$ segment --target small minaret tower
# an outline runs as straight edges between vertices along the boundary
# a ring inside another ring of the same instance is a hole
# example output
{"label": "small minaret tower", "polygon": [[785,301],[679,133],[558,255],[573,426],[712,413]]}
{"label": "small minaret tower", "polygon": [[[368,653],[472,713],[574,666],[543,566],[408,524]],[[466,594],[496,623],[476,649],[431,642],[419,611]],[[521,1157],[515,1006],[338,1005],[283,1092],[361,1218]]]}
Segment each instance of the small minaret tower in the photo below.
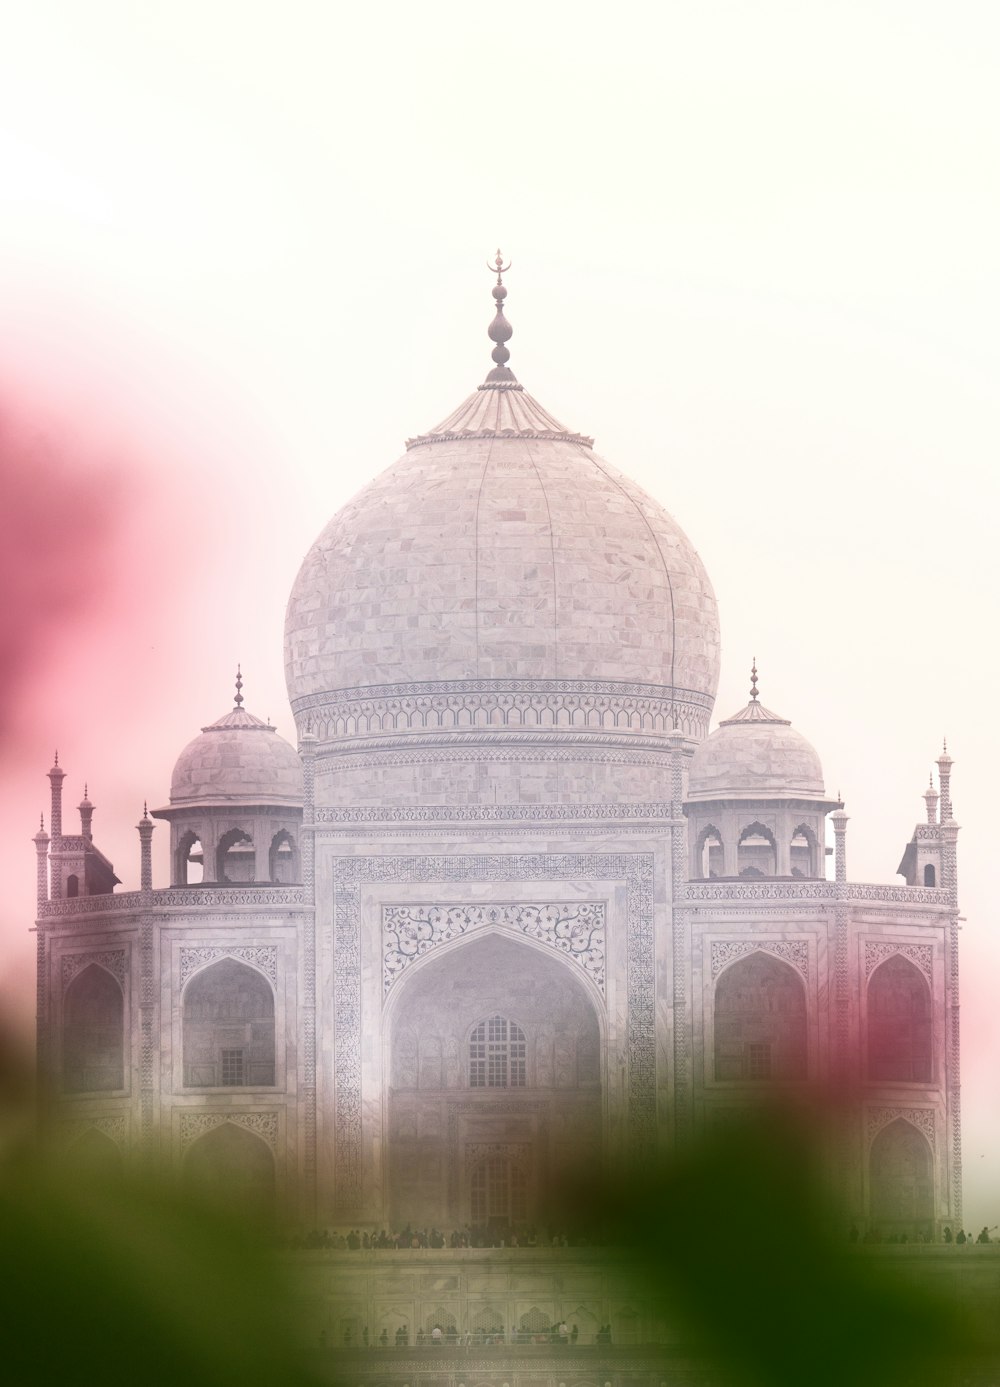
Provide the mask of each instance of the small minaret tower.
{"label": "small minaret tower", "polygon": [[37,881],[37,901],[39,912],[49,897],[48,874],[48,855],[50,839],[44,828],[44,815],[40,815],[40,830],[33,836],[36,847],[37,861],[36,873]]}
{"label": "small minaret tower", "polygon": [[[62,845],[62,791],[65,774],[58,761],[58,751],[55,751],[53,767],[47,772],[50,783],[50,852],[54,857],[60,854]],[[60,899],[63,895],[63,875],[58,863],[53,863],[50,890],[52,899]]]}
{"label": "small minaret tower", "polygon": [[92,821],[95,806],[89,801],[88,788],[85,782],[84,796],[78,807],[81,821],[81,834],[87,841],[92,841]]}

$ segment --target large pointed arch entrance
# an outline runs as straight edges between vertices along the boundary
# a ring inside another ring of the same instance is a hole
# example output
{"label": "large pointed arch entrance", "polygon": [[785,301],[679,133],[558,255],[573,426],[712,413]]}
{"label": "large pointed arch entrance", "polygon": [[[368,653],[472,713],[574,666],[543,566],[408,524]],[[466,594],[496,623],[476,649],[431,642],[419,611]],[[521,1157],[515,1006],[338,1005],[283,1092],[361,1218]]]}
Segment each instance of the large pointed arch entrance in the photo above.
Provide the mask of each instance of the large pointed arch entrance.
{"label": "large pointed arch entrance", "polygon": [[389,1083],[386,1116],[388,1155],[386,1169],[389,1215],[394,1227],[472,1228],[500,1238],[545,1221],[549,1193],[575,1168],[593,1169],[602,1156],[602,1026],[599,1008],[584,982],[553,952],[498,932],[486,932],[441,950],[410,971],[387,1015],[384,1042]]}

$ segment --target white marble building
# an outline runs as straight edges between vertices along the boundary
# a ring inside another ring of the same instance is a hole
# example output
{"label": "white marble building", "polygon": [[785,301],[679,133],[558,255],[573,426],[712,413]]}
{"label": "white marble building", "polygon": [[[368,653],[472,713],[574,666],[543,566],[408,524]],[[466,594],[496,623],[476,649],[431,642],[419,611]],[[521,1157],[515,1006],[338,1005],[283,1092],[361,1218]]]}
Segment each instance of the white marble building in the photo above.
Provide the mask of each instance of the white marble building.
{"label": "white marble building", "polygon": [[[62,769],[53,767],[50,835],[37,834],[39,1043],[55,1137],[115,1158],[158,1153],[184,1171],[272,1198],[301,1227],[520,1226],[543,1220],[546,1192],[571,1164],[663,1151],[752,1100],[768,1082],[793,1089],[845,1075],[858,1095],[842,1132],[842,1173],[858,1228],[935,1229],[961,1221],[956,867],[948,756],[900,867],[905,885],[867,885],[846,878],[846,814],[826,790],[816,751],[756,695],[709,734],[721,655],[715,595],[694,547],[663,508],[538,405],[507,368],[505,289],[497,276],[493,368],[482,386],[335,515],[305,558],[287,606],[285,661],[299,750],[237,704],[180,752],[167,805],[141,820],[142,889],[116,894],[113,868],[94,847],[86,798],[79,836],[62,833]],[[172,881],[154,888],[149,847],[155,818],[170,823]],[[835,828],[835,879],[826,880],[826,817]]]}

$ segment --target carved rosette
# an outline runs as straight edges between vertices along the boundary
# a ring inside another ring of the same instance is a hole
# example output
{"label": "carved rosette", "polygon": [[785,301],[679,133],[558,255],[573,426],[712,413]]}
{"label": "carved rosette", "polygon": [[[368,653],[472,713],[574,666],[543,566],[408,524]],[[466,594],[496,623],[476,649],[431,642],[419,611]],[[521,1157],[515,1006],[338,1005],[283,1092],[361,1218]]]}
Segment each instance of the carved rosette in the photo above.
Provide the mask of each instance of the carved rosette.
{"label": "carved rosette", "polygon": [[930,1108],[906,1107],[876,1107],[867,1109],[867,1145],[870,1147],[874,1139],[882,1129],[897,1119],[908,1121],[926,1136],[932,1148],[936,1147],[936,1124],[934,1111]]}
{"label": "carved rosette", "polygon": [[91,964],[97,964],[113,975],[125,992],[127,973],[127,951],[123,948],[112,950],[93,950],[85,952],[63,955],[61,962],[61,982],[63,994],[76,976]]}
{"label": "carved rosette", "polygon": [[243,1128],[264,1140],[272,1150],[276,1150],[278,1131],[278,1114],[277,1110],[245,1112],[231,1110],[223,1112],[184,1111],[179,1116],[179,1145],[182,1153],[201,1137],[227,1122]]}
{"label": "carved rosette", "polygon": [[870,977],[874,970],[889,958],[895,955],[899,955],[913,962],[930,982],[932,981],[933,953],[932,946],[925,944],[911,944],[880,940],[867,940],[865,944],[865,972],[866,978]]}
{"label": "carved rosette", "polygon": [[534,904],[494,903],[472,906],[450,905],[421,906],[384,905],[382,915],[383,967],[383,992],[387,994],[409,965],[446,941],[486,929],[498,929],[538,940],[570,959],[595,983],[603,997],[605,988],[605,906],[603,902],[551,903]]}
{"label": "carved rosette", "polygon": [[809,954],[807,942],[803,940],[781,941],[754,938],[749,940],[723,941],[713,941],[711,947],[711,973],[713,980],[724,969],[737,960],[757,952],[768,953],[791,965],[807,980],[809,976]]}
{"label": "carved rosette", "polygon": [[264,973],[276,990],[277,986],[277,947],[272,945],[227,947],[199,946],[181,947],[179,959],[180,985],[181,989],[195,972],[218,959],[229,958],[245,963]]}

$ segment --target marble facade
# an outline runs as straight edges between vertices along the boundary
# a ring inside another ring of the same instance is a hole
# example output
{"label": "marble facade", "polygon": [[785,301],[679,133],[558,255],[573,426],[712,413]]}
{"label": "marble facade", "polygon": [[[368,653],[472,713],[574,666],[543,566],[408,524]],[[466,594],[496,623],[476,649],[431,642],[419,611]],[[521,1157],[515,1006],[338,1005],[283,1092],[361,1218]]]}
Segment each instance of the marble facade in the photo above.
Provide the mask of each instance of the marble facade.
{"label": "marble facade", "polygon": [[[65,1144],[94,1132],[115,1159],[143,1152],[192,1169],[215,1141],[222,1173],[302,1227],[542,1223],[548,1186],[576,1162],[661,1154],[748,1103],[770,1082],[799,1088],[847,1075],[858,1094],[841,1141],[842,1180],[854,1222],[933,1231],[961,1219],[958,1033],[957,881],[948,756],[940,760],[941,787],[903,860],[904,886],[849,883],[843,805],[827,796],[816,751],[757,697],[708,736],[720,661],[715,595],[697,554],[669,514],[531,399],[501,362],[483,386],[336,515],[306,557],[288,605],[285,669],[300,743],[295,750],[237,703],[182,751],[160,819],[170,823],[172,883],[153,888],[148,816],[140,822],[142,888],[117,894],[89,833],[62,835],[62,770],[53,767],[51,835],[37,834],[39,1051],[49,1083],[47,1119]],[[835,879],[826,880],[826,820],[836,830]]]}

